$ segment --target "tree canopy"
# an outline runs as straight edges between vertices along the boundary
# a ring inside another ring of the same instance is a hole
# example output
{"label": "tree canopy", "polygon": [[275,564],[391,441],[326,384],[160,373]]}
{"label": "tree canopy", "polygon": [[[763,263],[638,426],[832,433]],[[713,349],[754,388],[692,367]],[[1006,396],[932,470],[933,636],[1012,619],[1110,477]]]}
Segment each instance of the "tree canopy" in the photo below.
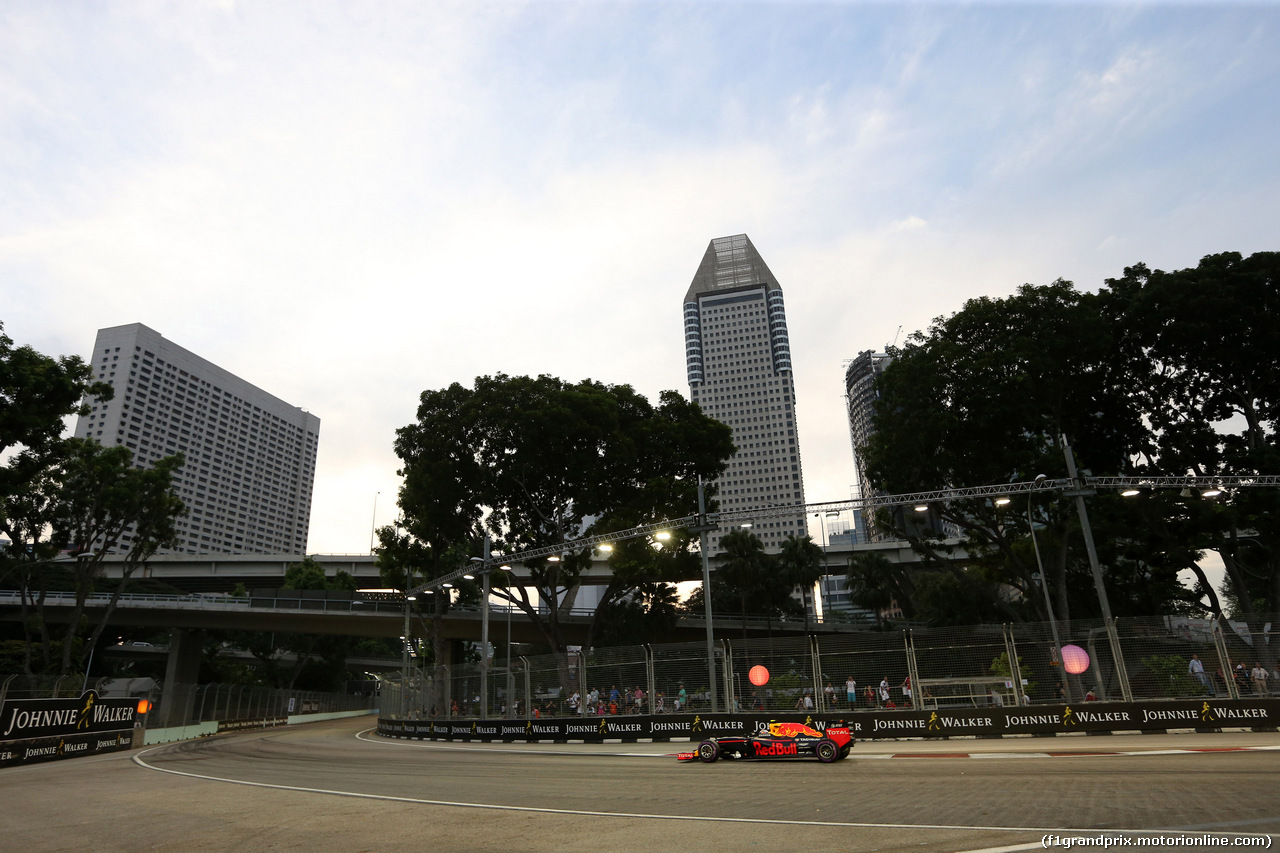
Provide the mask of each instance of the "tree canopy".
{"label": "tree canopy", "polygon": [[[480,552],[486,535],[495,554],[512,554],[543,547],[564,546],[559,560],[538,559],[524,567],[530,574],[529,586],[497,586],[495,594],[509,599],[537,625],[551,650],[565,650],[560,619],[573,607],[582,573],[591,563],[591,550],[574,546],[574,541],[590,534],[628,528],[652,520],[695,513],[698,477],[711,481],[721,473],[733,448],[728,427],[707,417],[673,391],[663,392],[656,407],[628,385],[607,385],[590,380],[572,383],[550,376],[514,377],[500,375],[479,377],[470,389],[458,384],[421,394],[416,422],[398,430],[395,448],[403,463],[399,529],[384,529],[383,544],[397,543],[398,558],[426,577],[438,576]],[[619,546],[613,576],[604,591],[600,611],[622,602],[661,601],[651,586],[696,577],[697,562],[680,556],[690,539],[678,536],[658,549],[651,543]],[[542,603],[555,603],[546,613],[539,608]]]}
{"label": "tree canopy", "polygon": [[[1066,476],[1062,437],[1068,437],[1082,467],[1095,475],[1280,474],[1276,427],[1280,392],[1276,353],[1280,350],[1280,254],[1224,254],[1205,257],[1196,268],[1165,273],[1136,265],[1095,293],[1082,292],[1064,280],[1045,286],[1025,285],[1007,299],[976,298],[890,352],[893,360],[880,378],[874,437],[859,451],[874,487],[892,493]],[[1177,580],[1179,570],[1202,573],[1196,562],[1206,549],[1221,553],[1243,610],[1280,612],[1280,565],[1276,558],[1278,498],[1274,490],[1242,489],[1215,502],[1170,491],[1129,500],[1110,493],[1089,498],[1089,510],[1115,615],[1197,610],[1203,590],[1187,591]],[[939,559],[926,565],[952,577],[922,584],[880,565],[850,580],[867,601],[889,592],[914,598],[907,607],[929,611],[939,601],[977,601],[964,590],[1002,590],[997,603],[1011,617],[1047,619],[1033,576],[1039,571],[1028,538],[1034,524],[1058,617],[1098,615],[1074,506],[1057,496],[1018,499],[1002,508],[987,500],[954,501],[932,507],[944,528],[958,531],[971,558],[963,568],[945,560],[937,535],[914,525],[902,514],[882,513],[879,522],[912,539],[922,553]]]}
{"label": "tree canopy", "polygon": [[[86,412],[86,398],[111,399],[112,387],[92,381],[92,370],[77,357],[51,358],[26,347],[14,347],[11,340],[0,332],[0,451],[10,454],[0,467],[0,530],[10,542],[0,557],[0,574],[23,590],[24,668],[28,674],[72,671],[82,663],[76,652],[85,604],[108,552],[124,553],[123,577],[83,649],[93,648],[111,615],[124,585],[137,566],[175,539],[174,518],[186,510],[172,487],[172,473],[183,463],[182,456],[166,457],[147,469],[134,467],[132,452],[123,447],[105,447],[94,441],[63,437],[64,418]],[[64,578],[77,595],[62,641],[53,641],[44,614],[45,593],[54,577]],[[122,536],[131,531],[127,544]]]}

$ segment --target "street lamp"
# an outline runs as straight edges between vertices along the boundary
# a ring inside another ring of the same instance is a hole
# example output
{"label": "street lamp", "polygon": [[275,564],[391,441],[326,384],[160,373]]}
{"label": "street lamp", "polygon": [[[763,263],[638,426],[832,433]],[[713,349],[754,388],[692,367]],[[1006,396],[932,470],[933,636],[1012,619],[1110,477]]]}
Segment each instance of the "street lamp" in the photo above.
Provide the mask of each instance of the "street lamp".
{"label": "street lamp", "polygon": [[[479,570],[482,580],[481,612],[482,618],[481,656],[480,664],[481,672],[482,697],[480,709],[481,719],[488,719],[489,705],[489,685],[488,678],[489,670],[490,574],[494,569],[489,538],[486,534],[483,545],[484,557],[470,557],[470,562],[480,564]],[[508,670],[510,670],[510,613],[508,609]],[[462,574],[465,579],[474,579],[474,573],[469,572]],[[503,565],[497,568],[510,572],[510,566]],[[446,588],[452,585],[445,583]]]}
{"label": "street lamp", "polygon": [[815,517],[820,518],[820,523],[822,535],[822,544],[825,549],[828,544],[828,537],[826,523],[826,519],[837,518],[842,514],[838,511],[833,510],[822,513],[815,513]]}

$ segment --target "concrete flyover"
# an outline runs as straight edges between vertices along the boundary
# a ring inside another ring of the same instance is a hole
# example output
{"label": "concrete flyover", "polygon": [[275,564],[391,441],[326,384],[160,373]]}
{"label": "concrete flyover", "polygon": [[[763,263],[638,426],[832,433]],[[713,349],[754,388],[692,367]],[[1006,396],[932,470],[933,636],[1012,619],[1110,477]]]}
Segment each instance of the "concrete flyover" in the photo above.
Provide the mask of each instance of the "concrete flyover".
{"label": "concrete flyover", "polygon": [[[400,638],[404,632],[404,611],[401,602],[340,598],[307,598],[305,590],[298,594],[266,594],[240,598],[223,595],[122,595],[110,620],[111,625],[165,629],[270,631],[389,638]],[[712,620],[717,634],[730,633],[755,637],[802,635],[806,629],[803,621],[748,619],[744,627],[742,620],[732,617]],[[442,637],[451,640],[480,640],[482,616],[479,609],[452,608],[440,621]],[[561,617],[562,632],[569,644],[584,642],[592,616],[589,610],[577,610]],[[671,632],[672,642],[705,640],[705,619],[681,618]],[[66,622],[75,598],[69,593],[48,593],[45,604],[47,619]],[[543,639],[527,616],[516,609],[510,615],[513,641],[524,643]],[[21,615],[19,592],[0,590],[0,621],[20,621]],[[100,618],[109,603],[109,595],[90,595],[84,612],[92,621]],[[855,629],[848,624],[809,622],[809,633],[836,633]],[[429,636],[428,616],[414,612],[410,629],[415,636]],[[508,613],[491,607],[491,631],[501,625],[505,632]]]}
{"label": "concrete flyover", "polygon": [[[189,592],[230,592],[240,583],[247,589],[280,586],[289,567],[308,557],[321,564],[330,578],[340,570],[352,575],[361,586],[372,587],[383,585],[374,555],[290,555],[286,554],[196,555],[157,555],[136,571],[133,577],[159,580]],[[876,543],[832,544],[824,547],[824,564],[831,573],[845,574],[849,557],[856,553],[876,553],[893,562],[915,562],[918,558],[907,542],[893,541]],[[611,576],[606,556],[597,553],[592,567],[583,574],[585,584],[607,584]],[[107,556],[103,564],[104,576],[118,579],[122,571],[123,557]],[[959,558],[964,555],[956,550],[959,540],[950,540],[939,547],[953,551],[953,556]],[[519,581],[523,570],[517,565],[513,576]],[[712,568],[718,566],[719,558],[712,557]]]}
{"label": "concrete flyover", "polygon": [[345,720],[215,737],[128,753],[0,770],[0,796],[6,804],[5,837],[24,849],[93,849],[103,851],[376,850],[559,851],[578,846],[591,850],[717,851],[816,850],[862,853],[891,850],[976,851],[1055,849],[1052,839],[1131,840],[1177,839],[1161,846],[1190,850],[1223,849],[1185,841],[1205,838],[1276,841],[1280,832],[1280,805],[1275,798],[1276,733],[1181,734],[1053,739],[1054,755],[1045,755],[1044,740],[996,741],[962,738],[947,742],[888,741],[857,744],[849,761],[824,766],[812,761],[676,763],[677,744],[445,744],[381,739],[367,731],[369,721]]}

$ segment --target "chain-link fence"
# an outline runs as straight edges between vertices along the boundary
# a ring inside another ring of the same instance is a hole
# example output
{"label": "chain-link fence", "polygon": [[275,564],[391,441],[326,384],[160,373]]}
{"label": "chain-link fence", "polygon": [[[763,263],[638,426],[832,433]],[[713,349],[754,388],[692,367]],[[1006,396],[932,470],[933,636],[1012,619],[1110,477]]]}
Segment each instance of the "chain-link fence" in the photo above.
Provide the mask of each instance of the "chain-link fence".
{"label": "chain-link fence", "polygon": [[[713,680],[717,690],[717,698],[727,695],[726,666],[726,648],[723,643],[714,646],[715,666],[714,671],[709,667],[706,643],[677,643],[650,646],[654,688],[657,694],[654,703],[655,713],[681,713],[692,710],[707,710],[710,705],[709,699]],[[718,700],[717,707],[725,707]]]}
{"label": "chain-link fence", "polygon": [[[870,710],[887,704],[887,699],[883,698],[881,686],[883,681],[885,694],[892,698],[892,688],[905,680],[910,674],[907,643],[909,636],[905,631],[842,634],[818,639],[816,645],[823,687],[822,698],[825,710]],[[826,691],[826,684],[831,684],[832,691]]]}
{"label": "chain-link fence", "polygon": [[95,689],[103,697],[128,697],[147,701],[146,724],[149,728],[185,726],[208,722],[233,723],[244,721],[281,718],[289,716],[378,709],[378,696],[283,689],[231,684],[166,684],[148,679],[98,679],[85,684],[81,675],[49,680],[35,679],[16,675],[0,678],[0,701],[24,699],[51,699],[78,696],[84,687]]}
{"label": "chain-link fence", "polygon": [[1271,631],[1273,616],[1242,623],[1166,615],[1161,617],[1088,620],[879,631],[747,639],[723,638],[713,645],[714,667],[709,667],[706,643],[631,646],[517,658],[510,667],[484,669],[474,664],[439,667],[439,673],[413,670],[404,686],[395,677],[384,687],[383,712],[413,717],[516,718],[752,710],[775,712],[984,707],[1090,701],[1259,696],[1280,694],[1277,646]]}
{"label": "chain-link fence", "polygon": [[82,693],[85,686],[93,687],[93,683],[86,685],[84,675],[71,675],[58,678],[44,678],[14,674],[0,676],[0,703],[6,700],[35,699],[50,699],[76,697]]}

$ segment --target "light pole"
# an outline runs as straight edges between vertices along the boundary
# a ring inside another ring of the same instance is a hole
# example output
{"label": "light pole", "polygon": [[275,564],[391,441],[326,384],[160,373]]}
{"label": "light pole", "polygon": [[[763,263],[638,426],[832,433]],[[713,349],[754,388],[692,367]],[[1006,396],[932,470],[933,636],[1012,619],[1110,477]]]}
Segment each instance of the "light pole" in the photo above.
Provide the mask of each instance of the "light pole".
{"label": "light pole", "polygon": [[483,558],[471,558],[471,562],[481,562],[482,587],[481,608],[482,625],[481,630],[481,653],[480,666],[481,694],[480,717],[483,721],[488,719],[489,697],[488,668],[489,642],[489,574],[491,567],[490,539],[487,534],[483,541]]}
{"label": "light pole", "polygon": [[1103,617],[1107,625],[1111,624],[1112,616],[1084,500],[1084,496],[1095,494],[1096,490],[1088,487],[1082,478],[1078,477],[1075,459],[1065,433],[1061,438],[1069,477],[1073,482],[1074,487],[1063,492],[1064,496],[1074,497],[1097,595],[1100,603]]}
{"label": "light pole", "polygon": [[506,605],[507,611],[507,652],[506,683],[506,702],[507,712],[506,717],[510,718],[514,716],[514,676],[512,666],[512,632],[511,625],[513,605],[509,597]]}
{"label": "light pole", "polygon": [[[1055,616],[1048,588],[1048,579],[1043,566],[1032,517],[1031,498],[1029,493],[1027,505],[1027,517],[1039,574],[1038,575],[1044,596],[1054,644],[1055,663],[1061,668],[1062,664],[1061,644],[1057,629]],[[1061,681],[1070,699],[1068,682],[1064,674],[1060,674]],[[1035,481],[1039,482],[1045,479],[1045,475],[1041,474],[1036,476]]]}
{"label": "light pole", "polygon": [[417,599],[409,594],[412,587],[412,569],[406,565],[403,636],[402,637],[402,670],[401,693],[401,715],[403,719],[408,719],[409,695],[410,649],[411,624],[410,617],[411,602]]}
{"label": "light pole", "polygon": [[[482,698],[480,709],[481,719],[488,719],[489,707],[489,685],[488,680],[489,672],[490,574],[494,569],[490,538],[486,534],[483,546],[484,556],[480,558],[470,558],[471,563],[481,563],[482,587],[481,614],[482,619],[481,654],[480,666],[481,672]],[[511,628],[510,601],[508,601],[508,677],[510,674]],[[498,567],[504,571],[512,571],[508,565]],[[463,576],[473,580],[474,575],[467,573]]]}
{"label": "light pole", "polygon": [[704,481],[700,474],[698,480],[698,523],[696,529],[699,534],[704,596],[704,615],[706,627],[706,646],[708,665],[710,704],[712,714],[718,712],[718,692],[717,687],[714,648],[714,632],[712,620],[712,611],[710,574],[707,532],[714,527],[709,524],[705,508]]}
{"label": "light pole", "polygon": [[1126,667],[1108,600],[1084,499],[1086,495],[1096,494],[1096,489],[1091,487],[1078,475],[1074,456],[1065,434],[1061,438],[1069,477],[1074,487],[1063,492],[1064,496],[1074,497],[1096,591],[1100,604],[1115,668],[1117,673],[1123,701],[1132,702],[1133,698]]}

